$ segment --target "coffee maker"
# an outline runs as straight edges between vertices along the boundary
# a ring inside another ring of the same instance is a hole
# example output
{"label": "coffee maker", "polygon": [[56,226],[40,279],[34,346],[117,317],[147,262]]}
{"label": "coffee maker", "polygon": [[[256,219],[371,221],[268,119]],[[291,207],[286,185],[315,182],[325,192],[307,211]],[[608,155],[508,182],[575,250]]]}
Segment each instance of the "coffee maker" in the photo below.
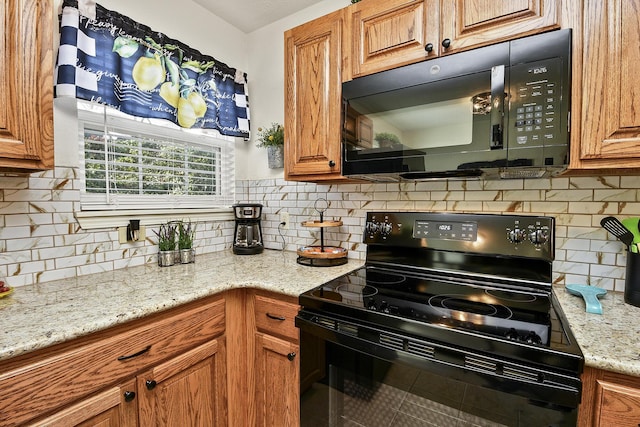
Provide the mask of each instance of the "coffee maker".
{"label": "coffee maker", "polygon": [[233,205],[235,220],[235,228],[233,248],[233,253],[242,255],[247,254],[260,254],[264,249],[263,245],[261,227],[261,220],[262,204],[240,203]]}

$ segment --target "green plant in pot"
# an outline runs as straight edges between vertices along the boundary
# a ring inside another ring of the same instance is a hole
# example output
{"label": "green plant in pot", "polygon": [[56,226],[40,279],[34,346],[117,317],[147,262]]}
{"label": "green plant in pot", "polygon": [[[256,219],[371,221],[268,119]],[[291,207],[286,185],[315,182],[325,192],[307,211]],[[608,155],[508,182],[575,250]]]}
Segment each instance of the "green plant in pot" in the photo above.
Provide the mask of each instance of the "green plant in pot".
{"label": "green plant in pot", "polygon": [[258,136],[257,140],[259,144],[255,145],[260,148],[265,147],[267,148],[268,160],[268,166],[272,169],[284,167],[284,127],[277,123],[272,123],[270,127],[265,129],[261,128],[258,128]]}
{"label": "green plant in pot", "polygon": [[399,138],[395,134],[386,132],[381,132],[375,134],[374,140],[377,141],[380,147],[396,147],[401,145]]}
{"label": "green plant in pot", "polygon": [[154,231],[154,232],[158,238],[158,246],[159,250],[158,255],[158,265],[162,267],[174,265],[176,261],[176,245],[177,241],[176,232],[176,224],[170,222],[165,224],[161,224],[158,231]]}
{"label": "green plant in pot", "polygon": [[183,264],[195,262],[195,250],[193,247],[195,236],[195,225],[190,221],[182,221],[178,223],[178,247],[180,251],[180,259]]}

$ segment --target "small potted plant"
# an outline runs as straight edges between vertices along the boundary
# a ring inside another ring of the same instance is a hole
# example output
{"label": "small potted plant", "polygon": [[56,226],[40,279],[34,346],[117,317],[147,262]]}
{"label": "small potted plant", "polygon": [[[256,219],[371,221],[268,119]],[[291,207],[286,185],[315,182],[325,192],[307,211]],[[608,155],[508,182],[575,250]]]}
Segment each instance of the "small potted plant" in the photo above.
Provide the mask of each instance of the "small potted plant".
{"label": "small potted plant", "polygon": [[158,231],[154,231],[154,232],[158,238],[158,246],[159,250],[158,255],[158,265],[162,267],[170,266],[175,264],[176,260],[176,223],[171,223],[161,224]]}
{"label": "small potted plant", "polygon": [[180,251],[180,258],[182,264],[192,263],[195,262],[195,249],[193,248],[193,244],[195,236],[195,225],[188,221],[186,222],[182,221],[178,223],[178,248]]}
{"label": "small potted plant", "polygon": [[268,167],[272,169],[284,167],[284,127],[277,123],[272,123],[268,129],[258,128],[258,142],[257,147],[266,147],[268,156]]}

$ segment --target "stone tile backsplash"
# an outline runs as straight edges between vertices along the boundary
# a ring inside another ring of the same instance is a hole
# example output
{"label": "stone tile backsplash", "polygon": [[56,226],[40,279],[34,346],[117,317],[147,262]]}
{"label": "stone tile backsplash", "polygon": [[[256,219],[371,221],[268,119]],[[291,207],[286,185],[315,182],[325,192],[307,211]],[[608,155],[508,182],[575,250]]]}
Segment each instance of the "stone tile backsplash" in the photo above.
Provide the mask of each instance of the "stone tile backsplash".
{"label": "stone tile backsplash", "polygon": [[[303,221],[319,218],[313,204],[320,198],[326,199],[329,205],[324,218],[343,220],[343,226],[325,230],[326,244],[348,248],[350,258],[364,259],[366,247],[361,242],[366,212],[372,210],[416,210],[458,212],[511,213],[527,215],[548,215],[556,217],[556,259],[554,263],[554,282],[559,283],[586,283],[612,290],[623,290],[626,258],[624,246],[599,226],[600,218],[609,215],[622,217],[640,215],[640,176],[607,176],[603,177],[564,177],[536,180],[478,181],[444,181],[392,184],[318,184],[290,182],[279,179],[237,181],[236,189],[237,202],[255,202],[264,204],[262,227],[266,248],[294,250],[303,245],[319,244],[319,229],[301,227]],[[119,244],[116,229],[82,230],[73,216],[80,208],[80,182],[73,168],[60,168],[51,171],[25,176],[0,176],[0,273],[14,287],[156,262],[157,247],[152,227],[148,228],[146,241],[133,244]],[[196,239],[197,254],[230,249],[233,241],[234,221],[222,221],[198,224]],[[279,217],[281,210],[290,213],[290,226],[288,230],[279,229]]]}

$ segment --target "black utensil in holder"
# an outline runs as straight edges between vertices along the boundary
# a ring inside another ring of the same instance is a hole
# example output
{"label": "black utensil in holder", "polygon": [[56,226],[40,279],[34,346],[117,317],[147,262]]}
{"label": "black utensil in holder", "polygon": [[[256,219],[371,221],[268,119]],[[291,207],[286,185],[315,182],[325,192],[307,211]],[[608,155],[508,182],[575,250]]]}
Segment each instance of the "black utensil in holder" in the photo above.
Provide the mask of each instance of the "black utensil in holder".
{"label": "black utensil in holder", "polygon": [[640,307],[640,253],[636,253],[629,251],[627,253],[627,259],[625,283],[624,299],[625,303]]}

